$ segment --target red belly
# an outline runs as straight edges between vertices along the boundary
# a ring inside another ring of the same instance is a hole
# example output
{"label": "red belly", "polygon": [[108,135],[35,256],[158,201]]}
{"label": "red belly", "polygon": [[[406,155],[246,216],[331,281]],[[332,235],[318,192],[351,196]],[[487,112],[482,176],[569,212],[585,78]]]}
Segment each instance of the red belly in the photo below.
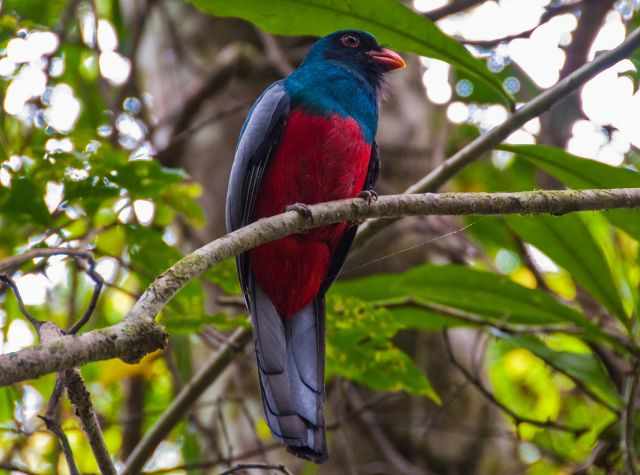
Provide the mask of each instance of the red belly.
{"label": "red belly", "polygon": [[[330,117],[314,116],[296,109],[290,115],[278,148],[265,174],[256,204],[256,219],[282,213],[286,206],[295,203],[311,204],[357,196],[364,186],[371,152],[371,145],[365,142],[360,127],[355,120],[334,115]],[[293,235],[258,247],[250,252],[250,263],[258,284],[270,298],[281,316],[285,318],[289,317],[309,303],[317,294],[323,281],[327,274],[332,255],[346,228],[346,222],[319,228],[303,234]]]}

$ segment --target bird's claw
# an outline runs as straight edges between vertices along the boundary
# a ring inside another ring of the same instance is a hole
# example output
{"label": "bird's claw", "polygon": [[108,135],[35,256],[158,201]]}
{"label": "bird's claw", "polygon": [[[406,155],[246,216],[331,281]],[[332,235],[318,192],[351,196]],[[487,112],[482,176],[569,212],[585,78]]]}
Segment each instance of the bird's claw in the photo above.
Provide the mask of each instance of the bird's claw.
{"label": "bird's claw", "polygon": [[365,190],[361,191],[358,195],[358,197],[363,199],[366,200],[368,205],[371,205],[371,203],[377,201],[378,197],[378,196],[377,192],[371,189],[367,190]]}
{"label": "bird's claw", "polygon": [[312,221],[313,217],[311,210],[307,204],[301,203],[293,203],[295,204],[288,205],[285,209],[285,211],[294,211],[301,215],[306,220]]}

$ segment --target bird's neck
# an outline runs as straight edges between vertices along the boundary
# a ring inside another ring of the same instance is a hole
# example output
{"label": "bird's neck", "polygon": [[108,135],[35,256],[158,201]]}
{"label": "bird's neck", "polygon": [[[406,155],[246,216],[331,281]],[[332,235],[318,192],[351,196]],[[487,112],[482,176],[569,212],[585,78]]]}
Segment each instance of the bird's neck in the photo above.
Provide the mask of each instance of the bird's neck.
{"label": "bird's neck", "polygon": [[290,75],[285,82],[285,86],[291,98],[292,107],[300,107],[312,113],[326,115],[337,114],[341,116],[354,118],[360,125],[367,142],[372,142],[376,132],[378,119],[378,107],[377,88],[357,72],[351,69],[335,63],[327,61],[320,64],[304,64]]}

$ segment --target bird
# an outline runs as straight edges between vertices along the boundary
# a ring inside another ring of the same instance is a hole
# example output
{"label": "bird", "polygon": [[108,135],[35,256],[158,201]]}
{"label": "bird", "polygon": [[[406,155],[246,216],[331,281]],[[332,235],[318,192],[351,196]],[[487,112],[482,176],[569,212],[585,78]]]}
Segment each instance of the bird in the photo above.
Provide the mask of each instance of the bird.
{"label": "bird", "polygon": [[[226,228],[231,232],[259,219],[294,210],[309,218],[308,205],[332,200],[361,197],[369,201],[378,198],[373,188],[381,168],[376,140],[379,105],[386,73],[407,66],[402,57],[393,50],[382,47],[373,35],[360,30],[341,30],[321,38],[312,45],[301,65],[285,78],[268,86],[251,107],[240,133],[230,174],[226,202]],[[316,463],[324,463],[328,458],[323,408],[324,396],[324,358],[325,294],[340,272],[357,230],[357,225],[343,222],[288,236],[252,249],[236,258],[239,280],[252,321],[260,387],[266,421],[273,435],[295,455]]]}

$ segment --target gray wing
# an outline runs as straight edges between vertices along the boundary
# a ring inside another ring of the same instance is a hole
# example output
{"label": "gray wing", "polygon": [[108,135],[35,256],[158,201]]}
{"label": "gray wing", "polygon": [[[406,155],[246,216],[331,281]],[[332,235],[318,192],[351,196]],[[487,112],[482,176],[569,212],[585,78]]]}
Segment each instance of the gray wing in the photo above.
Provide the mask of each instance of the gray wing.
{"label": "gray wing", "polygon": [[[265,90],[252,107],[242,128],[229,179],[226,202],[226,224],[227,232],[231,232],[250,223],[253,219],[254,207],[263,176],[272,154],[278,144],[282,130],[290,109],[290,102],[282,81],[277,81]],[[248,287],[248,264],[246,256],[242,255],[237,258],[239,276],[241,284],[246,296],[250,294]]]}

